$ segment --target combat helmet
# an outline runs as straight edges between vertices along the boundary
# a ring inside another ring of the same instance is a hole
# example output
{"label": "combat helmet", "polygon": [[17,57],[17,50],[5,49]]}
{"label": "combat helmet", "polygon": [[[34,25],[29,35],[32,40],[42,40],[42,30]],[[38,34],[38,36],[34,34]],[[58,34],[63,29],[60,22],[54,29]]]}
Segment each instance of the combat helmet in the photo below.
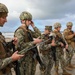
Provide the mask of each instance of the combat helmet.
{"label": "combat helmet", "polygon": [[54,29],[55,28],[61,27],[61,24],[58,22],[57,21],[54,25]]}
{"label": "combat helmet", "polygon": [[52,30],[52,26],[45,26],[45,30],[53,31]]}
{"label": "combat helmet", "polygon": [[3,12],[1,13],[5,12],[3,13],[8,13],[8,9],[4,4],[0,3],[0,13]]}
{"label": "combat helmet", "polygon": [[21,13],[19,18],[21,19],[19,20],[32,20],[32,16],[29,12],[25,11]]}
{"label": "combat helmet", "polygon": [[73,23],[71,22],[69,22],[65,25],[68,26],[73,26]]}

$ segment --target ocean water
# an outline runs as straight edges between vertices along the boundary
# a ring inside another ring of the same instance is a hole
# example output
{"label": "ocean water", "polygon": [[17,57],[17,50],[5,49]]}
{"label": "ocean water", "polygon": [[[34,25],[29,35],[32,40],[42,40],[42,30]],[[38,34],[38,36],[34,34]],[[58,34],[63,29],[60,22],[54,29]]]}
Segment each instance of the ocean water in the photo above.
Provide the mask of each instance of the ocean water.
{"label": "ocean water", "polygon": [[[6,38],[13,38],[14,37],[14,33],[12,32],[4,32],[2,33],[5,37]],[[42,34],[44,31],[41,31]]]}
{"label": "ocean water", "polygon": [[5,33],[1,33],[6,37],[4,38],[13,38],[14,37],[14,33],[10,32],[12,33],[3,32]]}
{"label": "ocean water", "polygon": [[[6,38],[13,38],[14,37],[14,33],[12,32],[4,32],[2,33],[5,37]],[[43,33],[43,31],[40,32]]]}

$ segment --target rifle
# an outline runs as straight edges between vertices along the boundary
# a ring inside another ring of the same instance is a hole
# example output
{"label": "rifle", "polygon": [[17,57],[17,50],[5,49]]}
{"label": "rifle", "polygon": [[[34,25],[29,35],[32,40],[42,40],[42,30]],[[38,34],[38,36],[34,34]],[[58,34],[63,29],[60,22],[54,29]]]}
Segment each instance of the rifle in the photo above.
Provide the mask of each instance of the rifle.
{"label": "rifle", "polygon": [[[28,51],[32,49],[33,52],[33,49],[40,45],[41,45],[41,44],[53,39],[53,36],[49,36],[49,39],[45,40],[39,44],[36,45],[28,49],[28,48],[18,52],[18,54],[24,54]],[[52,54],[54,61],[56,61],[56,47],[53,46],[52,48],[51,46]],[[39,64],[42,65],[42,60],[41,62],[40,56],[38,56],[35,54],[37,57]],[[38,53],[38,49],[37,52]],[[35,51],[36,51],[36,50],[35,49]],[[35,52],[34,51],[34,53],[35,53]],[[39,55],[40,54],[38,54],[38,55]],[[36,57],[35,56],[35,58],[36,58]],[[38,60],[38,58],[39,58],[39,59]],[[39,62],[39,60],[40,60],[40,61]]]}
{"label": "rifle", "polygon": [[[38,44],[37,44],[34,46],[33,47],[24,49],[18,52],[18,54],[24,54],[28,51],[40,45],[43,43],[44,43],[50,40],[51,39],[48,39],[44,41]],[[33,51],[34,50],[32,50],[32,51]]]}
{"label": "rifle", "polygon": [[[59,38],[58,41],[63,43],[64,45],[64,49],[66,45],[65,38],[63,41],[64,36],[63,38],[61,38],[57,36]],[[66,50],[69,54],[69,50],[67,49]]]}
{"label": "rifle", "polygon": [[54,46],[51,47],[52,52],[52,56],[54,61],[56,62],[56,47]]}

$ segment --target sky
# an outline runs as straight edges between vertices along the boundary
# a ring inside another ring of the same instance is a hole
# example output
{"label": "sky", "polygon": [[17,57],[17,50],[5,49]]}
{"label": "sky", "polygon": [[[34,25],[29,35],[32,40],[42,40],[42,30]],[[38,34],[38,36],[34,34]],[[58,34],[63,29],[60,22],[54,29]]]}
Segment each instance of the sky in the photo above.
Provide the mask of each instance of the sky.
{"label": "sky", "polygon": [[0,0],[0,3],[2,3],[6,5],[7,6],[9,11],[7,19],[8,20],[5,24],[4,27],[0,27],[0,31],[3,32],[13,32],[21,25],[20,21],[19,16],[21,13],[21,12],[26,11],[30,12],[32,14],[34,23],[36,27],[37,27],[42,31],[44,31],[45,26],[49,26],[49,25],[53,26],[55,22],[60,22],[62,26],[61,31],[63,31],[66,27],[66,23],[68,22],[72,22],[73,24],[73,31],[75,28],[75,0]]}

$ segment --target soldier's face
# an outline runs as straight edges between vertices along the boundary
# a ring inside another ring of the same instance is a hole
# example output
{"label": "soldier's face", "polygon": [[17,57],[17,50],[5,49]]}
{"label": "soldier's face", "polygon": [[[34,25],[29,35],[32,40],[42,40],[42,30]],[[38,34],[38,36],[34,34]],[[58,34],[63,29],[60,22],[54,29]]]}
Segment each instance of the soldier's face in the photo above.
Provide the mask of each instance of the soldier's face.
{"label": "soldier's face", "polygon": [[45,30],[46,35],[47,34],[50,34],[50,31],[49,30]]}
{"label": "soldier's face", "polygon": [[72,28],[72,26],[67,26],[67,28],[71,30]]}
{"label": "soldier's face", "polygon": [[3,16],[5,17],[0,17],[0,26],[2,26],[6,23],[4,22],[7,22],[7,16]]}
{"label": "soldier's face", "polygon": [[61,29],[61,27],[58,27],[57,30],[60,31]]}
{"label": "soldier's face", "polygon": [[26,20],[26,24],[28,27],[31,23],[31,21],[30,20]]}

